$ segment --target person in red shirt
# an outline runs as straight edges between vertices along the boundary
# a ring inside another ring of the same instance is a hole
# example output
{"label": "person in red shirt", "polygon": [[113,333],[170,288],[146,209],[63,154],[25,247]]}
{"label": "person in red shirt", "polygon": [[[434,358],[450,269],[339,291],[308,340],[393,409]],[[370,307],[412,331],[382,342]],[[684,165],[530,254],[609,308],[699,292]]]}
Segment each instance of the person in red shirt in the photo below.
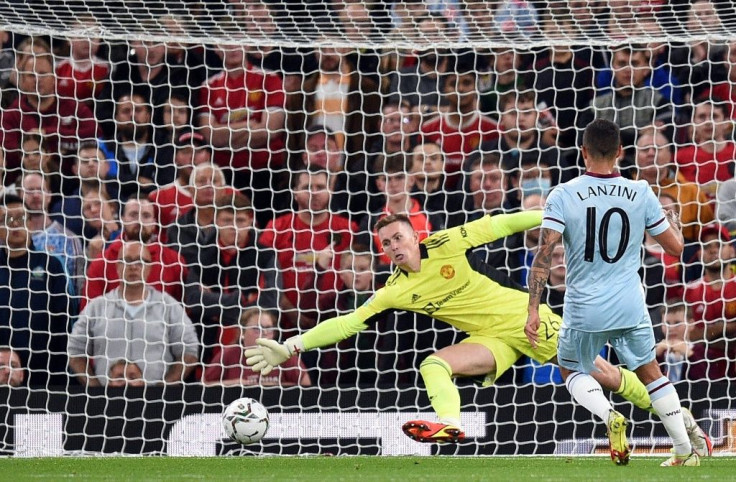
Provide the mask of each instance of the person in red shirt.
{"label": "person in red shirt", "polygon": [[340,254],[350,247],[357,227],[347,219],[329,211],[330,197],[327,171],[312,167],[295,174],[292,183],[296,208],[295,212],[285,214],[269,222],[260,239],[260,243],[277,251],[277,260],[281,269],[283,296],[280,304],[287,318],[281,320],[281,328],[288,331],[297,327],[308,328],[314,326],[323,310],[334,306],[334,294],[338,282],[336,273]]}
{"label": "person in red shirt", "polygon": [[124,241],[136,240],[145,243],[152,258],[152,263],[147,280],[148,284],[159,291],[165,292],[180,302],[183,298],[183,281],[186,277],[187,273],[183,260],[176,251],[161,244],[156,237],[158,229],[154,205],[146,198],[137,198],[133,197],[126,202],[122,217],[123,231],[120,237],[111,243],[102,256],[95,259],[91,262],[87,271],[87,278],[83,291],[80,310],[84,308],[88,301],[104,294],[118,287],[120,282],[117,270],[117,262]]}
{"label": "person in red shirt", "polygon": [[[176,167],[176,178],[174,182],[148,194],[148,199],[155,204],[158,210],[160,223],[164,232],[181,216],[190,211],[194,207],[190,184],[190,178],[194,165],[209,164],[211,160],[211,150],[204,141],[204,137],[198,133],[187,130],[180,133],[176,139],[175,146],[176,150],[174,159]],[[167,242],[162,236],[161,242]]]}
{"label": "person in red shirt", "polygon": [[734,177],[734,161],[736,157],[736,143],[726,139],[730,128],[726,106],[722,103],[716,103],[708,99],[700,102],[694,107],[692,123],[692,143],[677,150],[676,159],[680,173],[689,181],[697,183],[708,193],[713,194],[717,185],[715,181],[725,181]]}
{"label": "person in red shirt", "polygon": [[728,46],[728,51],[726,54],[728,69],[728,80],[715,85],[704,95],[712,99],[718,99],[727,103],[728,110],[730,113],[730,118],[736,121],[736,67],[736,41],[732,41]]}
{"label": "person in red shirt", "polygon": [[[98,98],[104,87],[110,78],[111,69],[108,63],[97,57],[100,45],[100,40],[87,37],[74,37],[69,40],[70,52],[70,57],[63,60],[56,66],[57,84],[57,93],[60,97],[74,99],[85,104],[93,109],[94,100]],[[94,18],[84,18],[78,20],[77,27],[82,28],[97,27]]]}
{"label": "person in red shirt", "polygon": [[[377,166],[374,172],[381,173],[377,176],[376,183],[379,192],[383,192],[385,196],[385,204],[378,210],[371,213],[363,222],[359,231],[361,236],[360,243],[367,246],[372,245],[374,252],[377,256],[377,271],[386,271],[390,268],[391,262],[389,258],[383,251],[378,235],[374,231],[375,224],[381,219],[390,214],[407,214],[421,242],[432,232],[433,226],[429,216],[424,210],[420,202],[410,196],[415,183],[415,177],[409,174],[408,169],[409,160],[405,154],[395,154],[386,158],[383,166]],[[367,237],[371,236],[372,240]]]}
{"label": "person in red shirt", "polygon": [[730,362],[736,353],[736,347],[731,340],[736,336],[736,278],[730,262],[734,257],[735,253],[728,230],[723,226],[713,223],[702,228],[700,238],[702,244],[701,255],[704,271],[701,279],[691,282],[686,286],[684,298],[686,303],[691,309],[694,323],[689,332],[689,339],[694,344],[687,377],[692,380],[705,379],[713,381],[736,375],[736,367]]}
{"label": "person in red shirt", "polygon": [[448,183],[450,187],[456,186],[459,178],[458,172],[469,155],[477,151],[484,142],[495,140],[499,135],[497,124],[489,117],[479,113],[479,97],[477,85],[477,73],[466,60],[462,59],[458,63],[456,73],[446,74],[444,84],[444,94],[449,106],[447,111],[423,124],[421,130],[424,139],[436,143],[441,146],[446,159],[445,172],[448,177]]}
{"label": "person in red shirt", "polygon": [[244,348],[254,346],[258,338],[274,339],[278,324],[276,313],[255,308],[243,312],[240,321],[239,337],[234,340],[221,340],[225,346],[216,348],[212,358],[205,365],[203,378],[206,385],[235,385],[290,386],[299,385],[303,387],[311,386],[311,380],[305,366],[298,357],[294,357],[265,376],[252,370],[252,368],[246,365],[243,353]]}
{"label": "person in red shirt", "polygon": [[206,140],[215,150],[214,160],[219,166],[233,170],[233,185],[237,188],[251,188],[250,197],[262,223],[268,220],[270,212],[274,209],[273,189],[279,184],[278,170],[285,162],[284,110],[285,98],[282,81],[278,75],[257,69],[247,60],[244,47],[235,45],[222,45],[217,50],[223,61],[223,71],[211,77],[204,83],[200,92],[200,108],[197,121]]}
{"label": "person in red shirt", "polygon": [[[21,94],[7,109],[0,112],[0,143],[5,152],[5,184],[9,183],[17,177],[21,163],[21,151],[22,133],[37,131],[43,132],[45,148],[51,153],[65,154],[75,152],[80,141],[98,138],[97,124],[91,111],[86,105],[69,98],[57,97],[52,54],[37,53],[26,57],[19,65],[19,85]],[[62,162],[62,173],[71,174],[71,164]]]}

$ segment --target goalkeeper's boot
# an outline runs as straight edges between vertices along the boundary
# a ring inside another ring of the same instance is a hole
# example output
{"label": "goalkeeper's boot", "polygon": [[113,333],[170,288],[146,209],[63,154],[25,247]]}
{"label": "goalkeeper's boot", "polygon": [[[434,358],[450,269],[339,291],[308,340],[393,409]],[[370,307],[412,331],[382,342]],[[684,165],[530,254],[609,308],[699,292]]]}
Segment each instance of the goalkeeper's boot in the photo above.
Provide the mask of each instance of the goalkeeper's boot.
{"label": "goalkeeper's boot", "polygon": [[701,457],[712,456],[713,450],[712,442],[708,435],[699,427],[690,410],[682,406],[683,417],[688,436],[694,452]]}
{"label": "goalkeeper's boot", "polygon": [[610,454],[613,461],[616,465],[628,465],[631,450],[627,440],[626,430],[629,424],[628,420],[621,414],[614,410],[610,410],[607,424],[607,429],[610,445]]}
{"label": "goalkeeper's boot", "polygon": [[661,467],[676,466],[700,466],[700,458],[697,453],[693,452],[688,455],[673,455],[667,460],[661,463]]}
{"label": "goalkeeper's boot", "polygon": [[413,420],[405,423],[402,428],[405,434],[417,442],[432,443],[445,443],[450,442],[454,443],[465,439],[465,433],[461,429],[455,426],[439,422],[433,422],[418,420]]}

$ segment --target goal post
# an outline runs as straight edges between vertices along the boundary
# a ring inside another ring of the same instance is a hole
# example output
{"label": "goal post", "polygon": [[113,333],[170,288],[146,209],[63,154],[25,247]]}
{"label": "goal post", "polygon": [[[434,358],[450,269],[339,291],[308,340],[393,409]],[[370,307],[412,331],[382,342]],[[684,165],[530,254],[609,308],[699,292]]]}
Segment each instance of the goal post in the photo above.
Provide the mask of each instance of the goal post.
{"label": "goal post", "polygon": [[[0,220],[0,327],[0,453],[18,456],[106,453],[187,455],[262,454],[582,454],[605,450],[605,427],[572,402],[554,367],[520,359],[488,389],[470,379],[458,379],[468,442],[439,448],[417,444],[400,433],[403,421],[433,415],[418,368],[424,357],[465,337],[457,330],[431,318],[442,300],[422,300],[419,312],[392,312],[337,346],[305,353],[270,377],[260,377],[245,367],[241,349],[264,335],[283,339],[363,305],[393,271],[371,229],[387,213],[408,213],[420,237],[492,214],[540,208],[552,188],[585,172],[579,148],[584,127],[595,118],[608,118],[621,126],[624,155],[618,162],[622,175],[648,182],[665,207],[679,210],[687,246],[682,259],[671,259],[649,238],[642,243],[642,282],[658,342],[656,351],[664,371],[722,453],[731,453],[736,306],[731,236],[736,234],[736,5],[731,1],[622,0],[540,1],[502,0],[306,0],[112,1],[106,0],[17,2],[0,0],[0,170],[4,218]],[[241,395],[259,399],[271,412],[271,431],[261,444],[243,448],[226,441],[217,420],[224,406]],[[480,248],[473,252],[523,290],[539,234],[531,229]],[[612,394],[616,407],[634,420],[636,449],[643,453],[669,450],[661,423]],[[564,256],[558,255],[544,301],[562,314],[565,281]],[[618,364],[614,350],[602,353]]]}

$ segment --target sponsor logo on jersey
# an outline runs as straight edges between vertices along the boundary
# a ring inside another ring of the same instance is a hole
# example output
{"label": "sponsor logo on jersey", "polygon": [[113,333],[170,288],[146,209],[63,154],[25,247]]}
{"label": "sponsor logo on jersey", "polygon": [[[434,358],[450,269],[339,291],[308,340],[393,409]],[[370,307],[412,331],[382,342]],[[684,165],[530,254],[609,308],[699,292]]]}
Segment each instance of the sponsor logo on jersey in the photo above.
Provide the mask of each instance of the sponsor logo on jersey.
{"label": "sponsor logo on jersey", "polygon": [[440,269],[440,273],[443,278],[447,279],[451,279],[455,276],[455,272],[454,268],[450,265],[445,265]]}

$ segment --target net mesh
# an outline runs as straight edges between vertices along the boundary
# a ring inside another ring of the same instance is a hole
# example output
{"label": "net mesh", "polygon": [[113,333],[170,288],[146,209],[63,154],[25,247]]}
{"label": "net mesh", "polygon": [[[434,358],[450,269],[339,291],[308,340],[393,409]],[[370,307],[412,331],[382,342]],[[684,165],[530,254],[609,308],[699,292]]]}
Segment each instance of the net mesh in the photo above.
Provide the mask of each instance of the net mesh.
{"label": "net mesh", "polygon": [[[120,2],[34,1],[0,2],[3,208],[0,278],[0,382],[12,388],[1,392],[3,451],[20,456],[110,452],[209,455],[244,452],[224,439],[218,420],[224,405],[243,394],[262,400],[272,414],[272,432],[248,453],[473,454],[591,453],[606,448],[604,427],[572,404],[555,368],[520,359],[488,389],[459,378],[468,443],[438,448],[416,444],[399,431],[403,421],[433,417],[418,368],[425,357],[464,338],[464,334],[430,317],[434,308],[387,314],[354,337],[322,350],[306,352],[269,376],[260,377],[244,366],[241,349],[263,336],[282,340],[363,305],[389,278],[392,268],[372,230],[387,213],[407,213],[420,237],[492,214],[539,208],[552,187],[576,177],[585,169],[578,148],[584,127],[595,118],[611,119],[622,128],[621,174],[649,182],[663,205],[680,211],[687,248],[680,259],[669,257],[647,236],[642,246],[642,278],[658,341],[656,351],[664,371],[723,452],[729,452],[736,304],[730,237],[735,230],[736,11],[732,2],[630,1],[292,1]],[[531,229],[481,247],[474,254],[523,287],[540,233]],[[665,447],[664,430],[645,413],[620,405],[636,421],[638,446],[655,452]],[[557,251],[545,302],[562,314],[565,270],[562,250]],[[613,350],[602,354],[617,364]]]}

